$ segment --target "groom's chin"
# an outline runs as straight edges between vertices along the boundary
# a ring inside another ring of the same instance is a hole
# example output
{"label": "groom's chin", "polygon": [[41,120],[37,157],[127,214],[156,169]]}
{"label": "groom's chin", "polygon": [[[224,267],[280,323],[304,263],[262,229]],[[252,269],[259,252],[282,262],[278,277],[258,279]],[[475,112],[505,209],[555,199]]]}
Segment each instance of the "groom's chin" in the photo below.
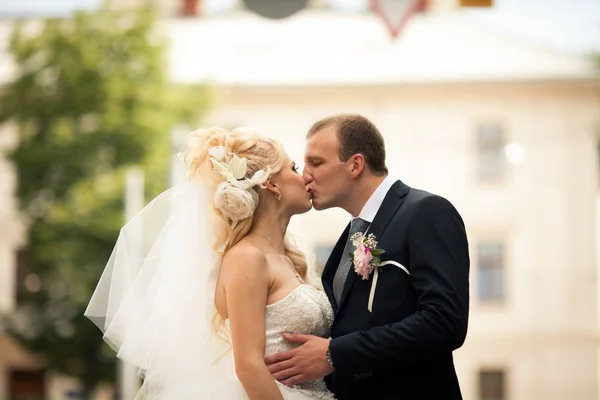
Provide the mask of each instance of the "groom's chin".
{"label": "groom's chin", "polygon": [[320,211],[325,209],[329,207],[322,206],[319,202],[315,202],[315,200],[314,200],[310,203],[312,203],[312,208],[315,210]]}

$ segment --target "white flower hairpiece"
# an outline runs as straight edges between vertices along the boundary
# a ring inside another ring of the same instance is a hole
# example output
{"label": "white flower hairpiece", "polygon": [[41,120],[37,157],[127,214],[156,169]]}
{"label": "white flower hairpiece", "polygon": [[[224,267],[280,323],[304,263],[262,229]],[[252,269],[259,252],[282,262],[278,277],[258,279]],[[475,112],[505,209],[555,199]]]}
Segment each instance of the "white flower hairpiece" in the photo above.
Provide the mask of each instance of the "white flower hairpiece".
{"label": "white flower hairpiece", "polygon": [[225,177],[225,180],[218,185],[214,198],[214,204],[223,214],[233,221],[237,221],[245,219],[251,216],[255,211],[258,201],[258,195],[253,188],[257,186],[264,189],[264,184],[268,178],[267,173],[263,170],[259,170],[250,178],[246,178],[247,168],[247,162],[246,158],[241,158],[234,154],[227,162],[227,154],[226,149],[222,146],[217,146],[209,149],[210,160],[215,170]]}
{"label": "white flower hairpiece", "polygon": [[252,188],[253,186],[257,185],[264,189],[265,188],[264,183],[267,179],[267,173],[263,170],[259,170],[250,178],[245,178],[247,171],[247,162],[246,158],[239,158],[235,153],[230,160],[226,163],[218,161],[212,157],[210,158],[215,170],[225,177],[227,181],[231,183],[232,185],[246,189]]}
{"label": "white flower hairpiece", "polygon": [[211,157],[220,162],[225,162],[228,158],[228,153],[226,147],[222,146],[215,146],[210,148],[208,152]]}

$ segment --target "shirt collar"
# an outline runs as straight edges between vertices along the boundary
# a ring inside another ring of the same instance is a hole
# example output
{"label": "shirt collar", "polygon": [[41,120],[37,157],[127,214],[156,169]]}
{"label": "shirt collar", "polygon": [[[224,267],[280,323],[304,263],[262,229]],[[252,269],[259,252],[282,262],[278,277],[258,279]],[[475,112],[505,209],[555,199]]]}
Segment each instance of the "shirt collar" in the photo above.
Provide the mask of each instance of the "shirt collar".
{"label": "shirt collar", "polygon": [[358,217],[370,223],[372,223],[383,202],[385,197],[390,189],[397,180],[388,175],[380,184],[365,204],[362,209]]}

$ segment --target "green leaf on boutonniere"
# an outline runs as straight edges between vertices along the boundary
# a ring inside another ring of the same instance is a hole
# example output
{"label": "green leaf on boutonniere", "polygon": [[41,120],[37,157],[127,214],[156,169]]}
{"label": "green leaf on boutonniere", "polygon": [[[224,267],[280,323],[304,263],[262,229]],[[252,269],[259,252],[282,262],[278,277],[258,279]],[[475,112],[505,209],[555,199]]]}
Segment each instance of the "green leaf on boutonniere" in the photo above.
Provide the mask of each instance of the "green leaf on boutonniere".
{"label": "green leaf on boutonniere", "polygon": [[352,252],[350,252],[348,253],[351,260],[354,260],[354,253]]}
{"label": "green leaf on boutonniere", "polygon": [[385,251],[385,250],[380,249],[376,249],[371,252],[371,254],[375,257],[377,257],[386,252]]}
{"label": "green leaf on boutonniere", "polygon": [[372,261],[376,266],[376,267],[380,274],[381,273],[383,272],[383,269],[381,265],[378,265],[382,263],[381,262],[380,258],[378,256],[374,256]]}

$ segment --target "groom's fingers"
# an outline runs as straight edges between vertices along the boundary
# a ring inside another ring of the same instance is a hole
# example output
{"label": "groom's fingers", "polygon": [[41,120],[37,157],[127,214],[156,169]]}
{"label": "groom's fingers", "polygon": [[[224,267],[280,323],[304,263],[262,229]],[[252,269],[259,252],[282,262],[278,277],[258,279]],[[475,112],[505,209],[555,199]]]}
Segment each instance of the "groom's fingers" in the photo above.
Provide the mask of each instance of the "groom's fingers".
{"label": "groom's fingers", "polygon": [[291,367],[287,368],[283,368],[279,369],[277,372],[272,372],[272,376],[277,380],[281,382],[290,378],[294,376],[298,373],[295,368]]}
{"label": "groom's fingers", "polygon": [[268,366],[284,361],[289,360],[293,357],[293,350],[282,352],[281,352],[265,357],[265,364]]}
{"label": "groom's fingers", "polygon": [[291,342],[302,344],[314,337],[311,335],[296,334],[290,333],[283,333],[283,338]]}
{"label": "groom's fingers", "polygon": [[275,374],[288,369],[294,367],[295,363],[294,360],[290,359],[290,360],[283,361],[271,364],[267,364],[267,367],[271,374]]}
{"label": "groom's fingers", "polygon": [[279,382],[287,386],[290,386],[305,382],[308,380],[304,375],[300,374],[299,375],[295,375],[291,376],[287,379],[283,380],[279,380]]}

